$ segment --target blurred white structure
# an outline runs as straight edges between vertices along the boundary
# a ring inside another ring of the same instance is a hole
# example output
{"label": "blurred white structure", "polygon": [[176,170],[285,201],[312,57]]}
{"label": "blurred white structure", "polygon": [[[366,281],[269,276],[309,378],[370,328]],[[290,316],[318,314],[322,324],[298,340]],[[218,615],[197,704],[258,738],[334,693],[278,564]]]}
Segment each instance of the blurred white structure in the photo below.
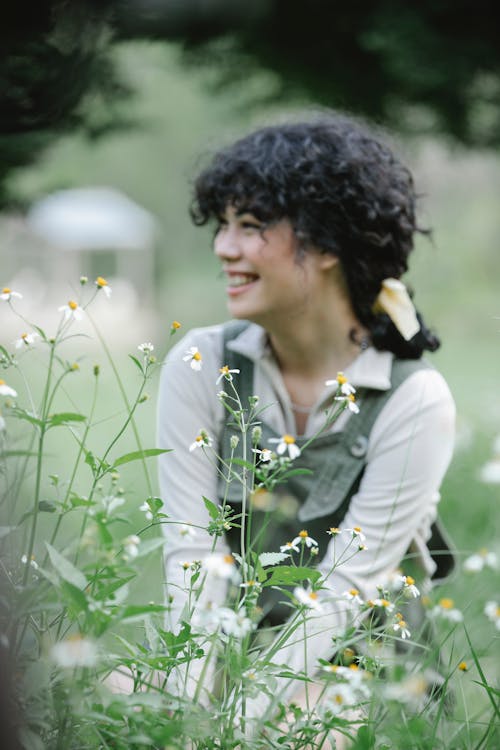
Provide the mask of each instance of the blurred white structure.
{"label": "blurred white structure", "polygon": [[99,275],[112,279],[123,279],[131,283],[139,297],[151,301],[154,295],[154,254],[157,231],[154,217],[147,211],[118,190],[107,187],[86,187],[58,191],[49,195],[34,204],[27,214],[26,221],[30,231],[44,243],[38,251],[43,257],[44,276],[50,284],[75,281],[82,275],[93,277]]}

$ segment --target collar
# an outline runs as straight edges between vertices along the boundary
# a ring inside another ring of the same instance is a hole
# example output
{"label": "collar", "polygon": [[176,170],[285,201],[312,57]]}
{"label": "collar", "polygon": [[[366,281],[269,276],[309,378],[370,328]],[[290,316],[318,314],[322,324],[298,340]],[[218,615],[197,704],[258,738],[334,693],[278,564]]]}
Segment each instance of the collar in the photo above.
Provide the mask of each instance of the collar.
{"label": "collar", "polygon": [[[394,355],[388,351],[382,351],[370,347],[360,353],[352,363],[346,368],[345,373],[350,383],[357,388],[370,388],[378,390],[389,390],[391,386],[391,372]],[[269,345],[266,331],[260,326],[251,322],[241,333],[228,343],[228,348],[242,355],[255,362],[267,359],[276,363]],[[335,377],[336,373],[331,376]]]}

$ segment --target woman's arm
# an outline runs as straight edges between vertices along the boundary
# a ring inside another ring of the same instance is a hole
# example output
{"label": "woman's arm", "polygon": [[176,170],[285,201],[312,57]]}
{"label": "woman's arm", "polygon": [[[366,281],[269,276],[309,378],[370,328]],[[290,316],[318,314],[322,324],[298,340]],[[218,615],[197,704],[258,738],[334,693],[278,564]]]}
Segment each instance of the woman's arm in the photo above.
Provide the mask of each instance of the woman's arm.
{"label": "woman's arm", "polygon": [[[163,366],[160,380],[157,425],[157,440],[160,447],[174,449],[159,458],[159,478],[161,495],[168,518],[162,528],[166,538],[164,549],[166,597],[173,603],[166,627],[177,628],[183,617],[191,622],[193,618],[186,612],[190,573],[182,567],[183,563],[201,560],[214,551],[226,554],[228,549],[223,538],[216,539],[206,531],[210,518],[203,501],[203,495],[217,505],[217,490],[216,459],[212,450],[199,448],[189,450],[202,428],[214,439],[215,451],[222,415],[222,408],[217,398],[217,377],[219,373],[221,350],[220,327],[193,330],[170,351]],[[225,581],[210,575],[205,581],[196,608],[198,613],[211,602],[215,605],[223,604],[226,592]],[[189,361],[182,360],[192,346],[198,347],[202,357],[200,371],[192,369]],[[198,661],[193,664],[190,674],[193,682],[187,694],[193,694],[202,664]]]}

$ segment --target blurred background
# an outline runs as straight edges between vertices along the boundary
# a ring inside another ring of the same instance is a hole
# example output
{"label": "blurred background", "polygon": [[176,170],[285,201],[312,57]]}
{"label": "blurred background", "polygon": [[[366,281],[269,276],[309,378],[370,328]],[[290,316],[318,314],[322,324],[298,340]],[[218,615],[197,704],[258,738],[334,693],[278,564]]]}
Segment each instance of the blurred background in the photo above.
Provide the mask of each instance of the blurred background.
{"label": "blurred background", "polygon": [[[105,277],[114,291],[110,300],[98,298],[94,315],[128,382],[135,376],[126,355],[144,341],[152,341],[161,357],[168,346],[171,320],[180,320],[182,330],[227,319],[222,281],[211,251],[211,230],[192,227],[188,212],[191,181],[213,150],[255,126],[298,115],[308,109],[332,106],[366,117],[386,130],[395,148],[412,169],[421,197],[421,223],[433,228],[432,241],[419,239],[407,280],[416,290],[416,303],[444,342],[433,360],[450,385],[458,406],[457,453],[443,489],[442,515],[463,554],[498,544],[498,501],[500,497],[500,446],[493,443],[500,432],[500,209],[500,40],[490,1],[396,3],[391,0],[366,0],[349,4],[324,0],[255,0],[250,4],[226,0],[80,0],[73,2],[39,2],[34,10],[21,1],[5,12],[2,28],[0,135],[0,285],[24,294],[16,305],[27,319],[50,331],[59,319],[58,307],[77,294],[80,275]],[[4,304],[0,311],[0,342],[11,351],[21,323]],[[154,444],[155,385],[138,421],[146,448]],[[123,407],[112,375],[104,381],[103,404],[111,415]],[[129,475],[132,519],[145,495],[140,480],[134,472]],[[93,345],[82,339],[77,355],[95,361]],[[80,399],[88,399],[83,372],[76,388]],[[59,465],[66,446],[59,444],[53,451]],[[32,377],[42,364],[33,356]]]}

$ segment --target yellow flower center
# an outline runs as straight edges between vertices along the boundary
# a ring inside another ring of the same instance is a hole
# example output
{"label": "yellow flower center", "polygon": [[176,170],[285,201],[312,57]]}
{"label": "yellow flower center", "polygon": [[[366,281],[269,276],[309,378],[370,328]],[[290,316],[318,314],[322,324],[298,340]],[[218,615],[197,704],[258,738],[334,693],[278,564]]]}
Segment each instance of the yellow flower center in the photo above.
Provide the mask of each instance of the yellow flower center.
{"label": "yellow flower center", "polygon": [[171,325],[172,328],[176,330],[180,328],[181,327],[181,323],[176,320],[174,320]]}
{"label": "yellow flower center", "polygon": [[195,440],[195,442],[199,443],[204,441],[202,440],[204,439],[202,435],[198,435]]}
{"label": "yellow flower center", "polygon": [[200,353],[201,352],[196,352],[192,355],[192,359],[193,359],[196,361],[201,361],[202,357]]}
{"label": "yellow flower center", "polygon": [[96,285],[99,287],[103,287],[108,285],[108,284],[107,280],[102,277],[98,276],[96,280]]}
{"label": "yellow flower center", "polygon": [[6,385],[6,382],[2,379],[0,379],[0,386]]}
{"label": "yellow flower center", "polygon": [[26,340],[28,336],[28,334],[26,333],[22,333],[20,338],[24,340]]}
{"label": "yellow flower center", "polygon": [[78,307],[78,305],[75,301],[71,300],[68,302],[68,306],[71,310],[75,311]]}
{"label": "yellow flower center", "polygon": [[361,527],[357,526],[355,526],[354,528],[353,526],[353,531],[358,534],[360,534],[362,530]]}
{"label": "yellow flower center", "polygon": [[229,374],[229,368],[226,364],[225,366],[221,367],[219,371],[220,371],[221,374],[225,375]]}
{"label": "yellow flower center", "polygon": [[310,592],[309,594],[309,598],[314,601],[316,601],[318,598],[318,594],[315,592]]}
{"label": "yellow flower center", "polygon": [[343,384],[347,383],[347,379],[343,373],[344,372],[338,372],[337,377],[338,378],[336,378],[339,385],[343,385]]}
{"label": "yellow flower center", "polygon": [[466,671],[468,671],[468,667],[465,661],[463,661],[458,665],[458,669],[465,672]]}
{"label": "yellow flower center", "polygon": [[349,592],[351,596],[358,596],[359,594],[359,590],[352,588]]}
{"label": "yellow flower center", "polygon": [[390,606],[390,602],[387,600],[383,598],[380,601],[381,606],[386,607]]}
{"label": "yellow flower center", "polygon": [[407,575],[405,581],[408,586],[410,586],[414,585],[415,581],[413,577]]}
{"label": "yellow flower center", "polygon": [[359,670],[359,666],[357,664],[353,663],[349,665],[349,669],[353,671],[357,671]]}
{"label": "yellow flower center", "polygon": [[288,445],[293,444],[296,442],[294,437],[293,436],[289,434],[285,434],[283,437],[283,442]]}
{"label": "yellow flower center", "polygon": [[234,559],[232,555],[230,554],[226,555],[223,558],[224,563],[233,565],[234,563]]}
{"label": "yellow flower center", "polygon": [[398,624],[401,629],[405,629],[407,625],[405,621],[402,619],[400,619]]}
{"label": "yellow flower center", "polygon": [[337,527],[330,527],[329,531],[331,535],[336,535],[340,533],[340,529]]}
{"label": "yellow flower center", "polygon": [[2,289],[2,293],[5,294],[9,294],[11,293],[11,289],[7,287],[5,287]]}
{"label": "yellow flower center", "polygon": [[444,609],[452,609],[454,604],[454,600],[450,598],[443,598],[439,600],[439,605]]}
{"label": "yellow flower center", "polygon": [[355,402],[355,398],[354,393],[353,395],[352,393],[348,395],[348,400],[352,402]]}
{"label": "yellow flower center", "polygon": [[338,694],[336,694],[334,699],[336,704],[340,705],[343,703],[343,699],[342,695]]}
{"label": "yellow flower center", "polygon": [[303,539],[305,539],[309,536],[307,531],[305,530],[301,530],[298,535],[300,537]]}
{"label": "yellow flower center", "polygon": [[256,585],[256,581],[253,579],[251,579],[246,582],[247,587],[252,587]]}

